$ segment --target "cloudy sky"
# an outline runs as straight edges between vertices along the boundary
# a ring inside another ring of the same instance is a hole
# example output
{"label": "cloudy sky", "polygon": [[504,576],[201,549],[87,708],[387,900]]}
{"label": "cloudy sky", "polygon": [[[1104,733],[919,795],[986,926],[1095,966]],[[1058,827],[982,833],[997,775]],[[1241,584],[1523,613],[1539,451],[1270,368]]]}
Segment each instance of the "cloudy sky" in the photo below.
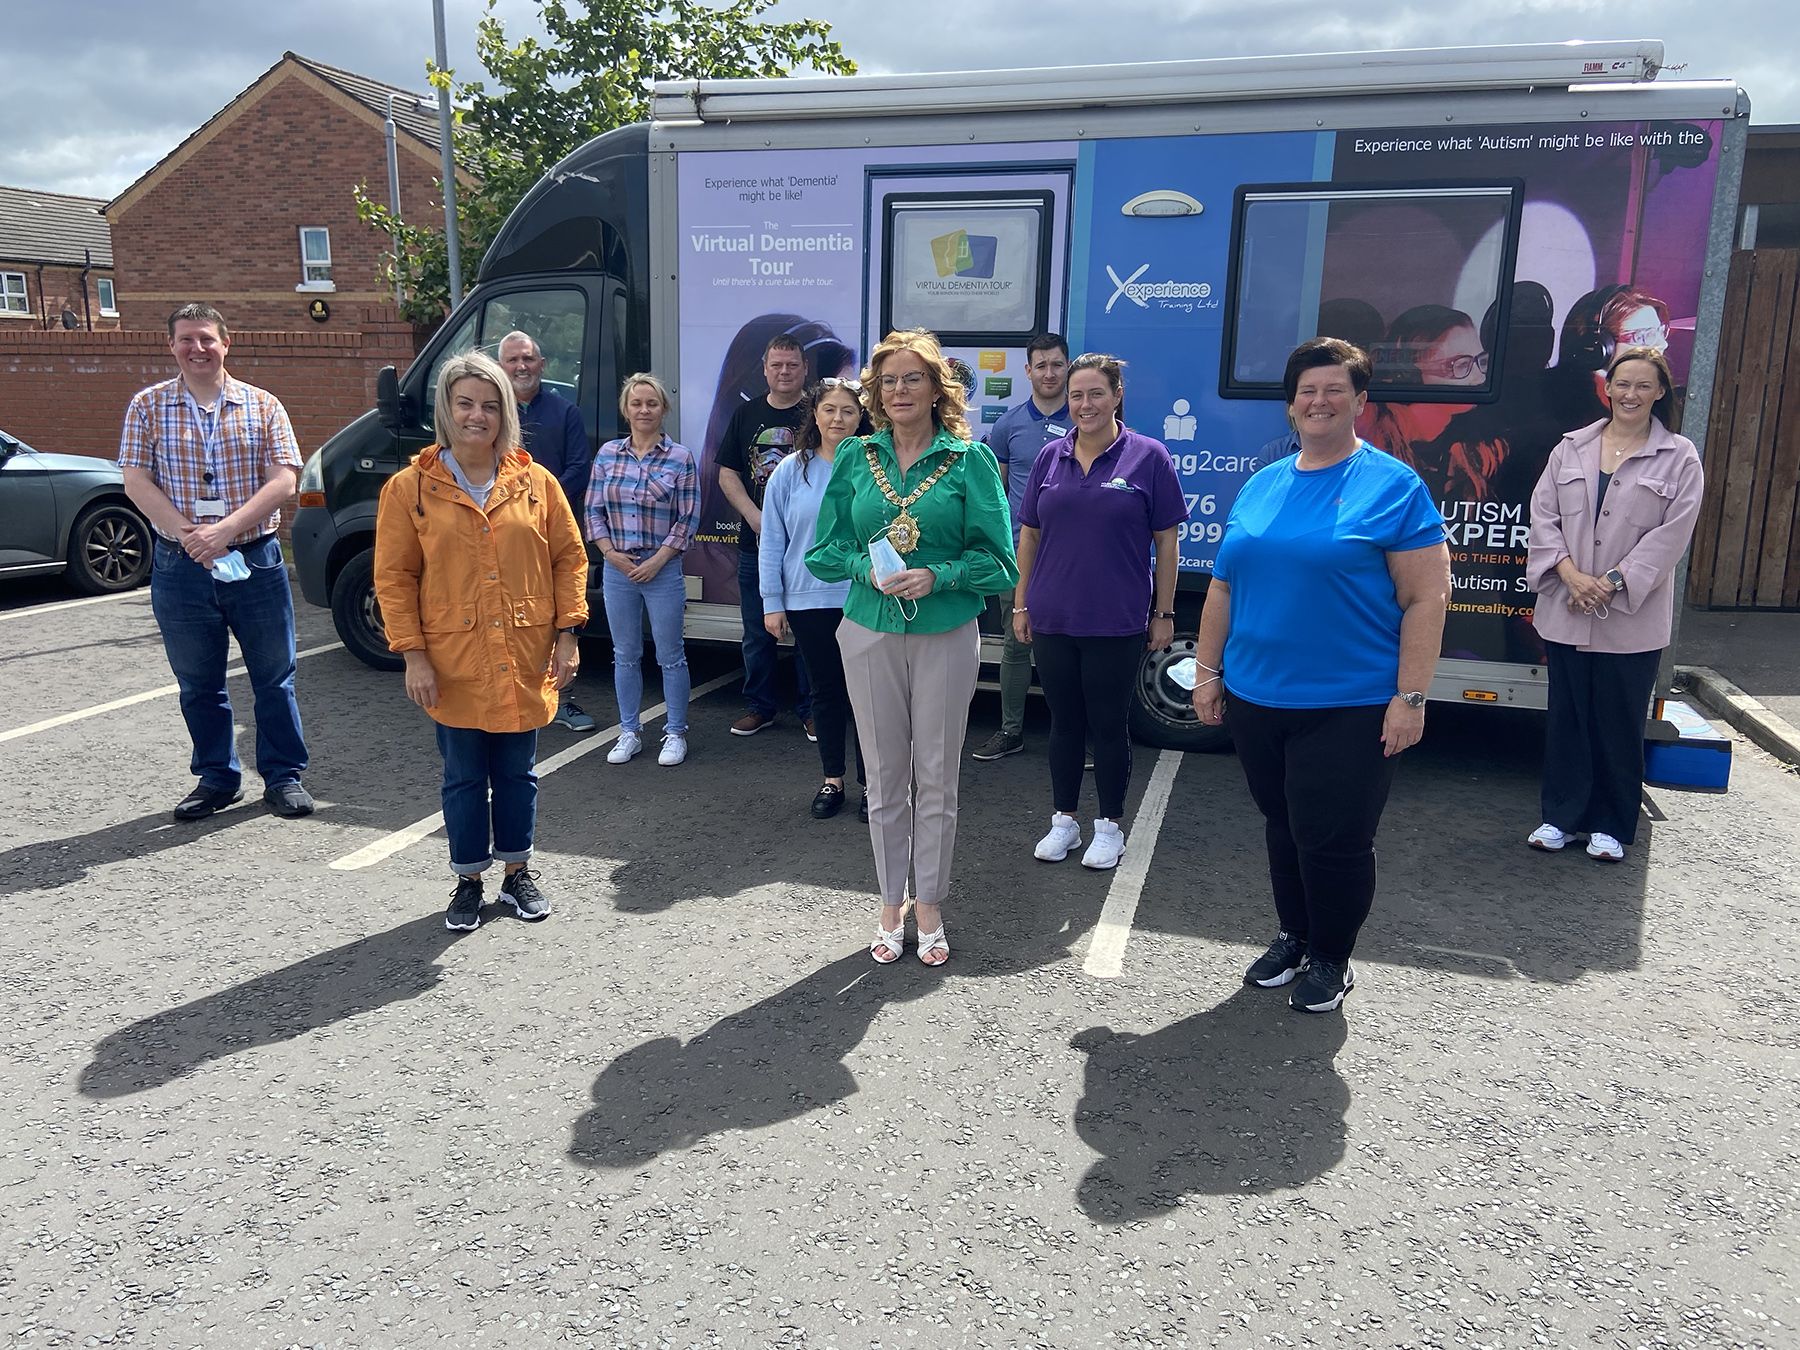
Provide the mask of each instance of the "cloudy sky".
{"label": "cloudy sky", "polygon": [[[780,0],[776,17],[822,17],[866,72],[1003,67],[1592,38],[1661,38],[1676,76],[1735,78],[1750,92],[1757,124],[1800,123],[1800,78],[1776,21],[1776,0],[1643,0],[1630,6],[1582,0],[1518,0],[1502,5],[1447,5],[1441,0],[1374,0],[1337,8],[1275,0],[1000,0],[958,5],[954,24],[922,24],[917,5],[866,0]],[[0,85],[0,183],[108,198],[118,193],[289,50],[393,83],[424,89],[424,65],[432,50],[431,0],[312,0],[290,5],[197,6],[185,0],[6,0],[6,74]],[[463,75],[475,75],[474,30],[484,0],[447,0],[450,63]],[[510,33],[532,32],[533,0],[498,0]]]}

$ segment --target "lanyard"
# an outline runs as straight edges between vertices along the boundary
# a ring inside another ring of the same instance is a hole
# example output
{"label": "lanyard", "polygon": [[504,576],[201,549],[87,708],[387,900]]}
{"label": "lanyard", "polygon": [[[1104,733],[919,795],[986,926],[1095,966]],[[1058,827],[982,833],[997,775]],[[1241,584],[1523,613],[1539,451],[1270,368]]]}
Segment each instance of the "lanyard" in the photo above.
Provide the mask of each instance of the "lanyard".
{"label": "lanyard", "polygon": [[222,452],[222,424],[225,413],[225,392],[222,385],[212,418],[208,419],[190,391],[183,383],[183,394],[187,407],[201,430],[206,471],[205,481],[207,490],[204,495],[211,496],[222,492],[222,482],[220,478],[219,457]]}

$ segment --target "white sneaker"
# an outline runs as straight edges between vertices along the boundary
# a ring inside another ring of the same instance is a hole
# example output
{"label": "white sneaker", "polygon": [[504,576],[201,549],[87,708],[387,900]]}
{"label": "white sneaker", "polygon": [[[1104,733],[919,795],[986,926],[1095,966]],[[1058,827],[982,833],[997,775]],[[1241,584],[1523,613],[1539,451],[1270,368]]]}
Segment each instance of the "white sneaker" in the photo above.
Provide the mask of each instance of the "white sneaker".
{"label": "white sneaker", "polygon": [[1081,845],[1081,837],[1079,825],[1073,817],[1057,811],[1052,817],[1051,830],[1035,845],[1034,856],[1040,861],[1055,862],[1063,860],[1071,850]]}
{"label": "white sneaker", "polygon": [[1116,822],[1096,818],[1092,840],[1081,861],[1084,867],[1097,870],[1105,870],[1114,868],[1125,850],[1126,842],[1122,830]]}
{"label": "white sneaker", "polygon": [[607,754],[607,761],[612,764],[624,764],[637,755],[642,747],[642,741],[639,733],[628,731],[622,731],[614,745]]}
{"label": "white sneaker", "polygon": [[1587,855],[1595,859],[1615,862],[1623,859],[1625,851],[1617,839],[1605,833],[1595,832],[1590,835],[1586,849]]}
{"label": "white sneaker", "polygon": [[662,739],[662,745],[658,761],[661,766],[674,766],[683,763],[687,755],[687,742],[685,734],[667,733]]}
{"label": "white sneaker", "polygon": [[1561,850],[1569,842],[1569,836],[1559,828],[1546,822],[1542,824],[1528,836],[1526,842],[1532,848],[1552,852]]}

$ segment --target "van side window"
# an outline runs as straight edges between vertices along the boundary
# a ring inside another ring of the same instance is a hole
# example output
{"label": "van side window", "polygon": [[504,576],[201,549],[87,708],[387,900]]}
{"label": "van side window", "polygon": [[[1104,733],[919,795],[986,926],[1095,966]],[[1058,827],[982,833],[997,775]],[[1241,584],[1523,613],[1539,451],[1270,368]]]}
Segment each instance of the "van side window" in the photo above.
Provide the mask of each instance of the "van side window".
{"label": "van side window", "polygon": [[559,288],[499,293],[491,296],[481,308],[467,313],[433,357],[433,363],[422,389],[421,419],[426,430],[431,429],[439,371],[447,357],[477,348],[498,360],[500,342],[510,331],[524,331],[533,337],[545,359],[542,383],[581,407],[586,311],[586,295],[579,289]]}
{"label": "van side window", "polygon": [[1281,397],[1286,356],[1301,342],[1321,335],[1349,340],[1369,352],[1373,366],[1372,399],[1477,403],[1497,397],[1522,208],[1523,183],[1507,180],[1395,186],[1328,184],[1252,185],[1239,188],[1235,204],[1227,295],[1221,392],[1230,397]]}

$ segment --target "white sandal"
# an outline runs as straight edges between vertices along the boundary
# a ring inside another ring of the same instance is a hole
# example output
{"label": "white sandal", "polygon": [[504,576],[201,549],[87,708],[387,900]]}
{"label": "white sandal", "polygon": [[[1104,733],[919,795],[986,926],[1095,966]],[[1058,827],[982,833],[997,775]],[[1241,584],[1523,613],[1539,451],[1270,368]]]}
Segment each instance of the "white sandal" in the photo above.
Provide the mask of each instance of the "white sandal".
{"label": "white sandal", "polygon": [[903,908],[901,919],[894,929],[890,931],[882,928],[878,920],[874,940],[870,943],[869,951],[872,958],[877,964],[890,964],[899,960],[903,953],[903,940],[905,928],[905,913]]}
{"label": "white sandal", "polygon": [[[918,959],[929,967],[936,968],[946,964],[949,957],[950,951],[944,927],[941,922],[939,926],[933,933],[921,933],[918,937],[917,951]],[[935,951],[942,951],[945,958],[941,961],[931,961],[926,958]]]}

